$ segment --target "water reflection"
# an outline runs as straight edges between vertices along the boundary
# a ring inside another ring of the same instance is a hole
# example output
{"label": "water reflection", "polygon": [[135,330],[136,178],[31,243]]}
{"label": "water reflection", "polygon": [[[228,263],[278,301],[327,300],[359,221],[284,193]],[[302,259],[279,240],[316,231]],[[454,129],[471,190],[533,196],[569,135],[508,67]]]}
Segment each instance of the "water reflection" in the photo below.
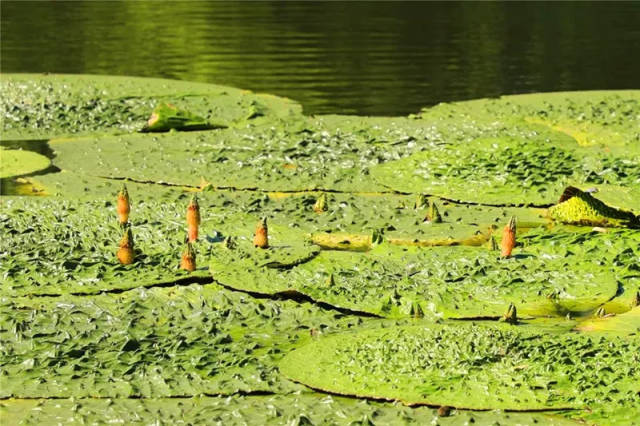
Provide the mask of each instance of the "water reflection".
{"label": "water reflection", "polygon": [[220,83],[287,96],[302,102],[309,113],[405,114],[438,102],[522,92],[606,88],[637,88],[640,71],[640,30],[640,3],[471,3],[195,2],[174,2],[161,5],[155,2],[2,2],[2,72],[39,71],[154,76]]}

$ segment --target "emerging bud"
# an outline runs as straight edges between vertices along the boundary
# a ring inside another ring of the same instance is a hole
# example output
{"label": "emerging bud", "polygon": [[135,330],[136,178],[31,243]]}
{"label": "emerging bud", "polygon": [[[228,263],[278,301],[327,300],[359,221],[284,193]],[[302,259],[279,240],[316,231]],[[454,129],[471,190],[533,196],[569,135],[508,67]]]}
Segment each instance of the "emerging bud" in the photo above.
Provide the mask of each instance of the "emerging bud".
{"label": "emerging bud", "polygon": [[126,226],[124,233],[120,242],[118,251],[117,252],[117,258],[121,264],[126,265],[133,263],[134,259],[134,242],[132,232],[130,226]]}
{"label": "emerging bud", "polygon": [[187,208],[186,218],[188,227],[188,238],[189,242],[193,242],[197,240],[198,236],[198,229],[201,221],[199,205],[196,196],[194,195],[191,200]]}
{"label": "emerging bud", "polygon": [[447,417],[450,415],[451,411],[451,407],[447,406],[440,406],[437,411],[438,416],[441,417]]}
{"label": "emerging bud", "polygon": [[384,229],[378,228],[377,228],[372,231],[371,236],[371,240],[372,244],[380,244],[384,242]]}
{"label": "emerging bud", "polygon": [[424,312],[420,304],[419,303],[414,301],[411,306],[410,315],[411,317],[416,318],[423,318],[424,316]]}
{"label": "emerging bud", "polygon": [[224,239],[223,244],[226,249],[233,250],[236,246],[235,242],[231,236],[229,236]]}
{"label": "emerging bud", "polygon": [[636,293],[635,297],[633,299],[631,304],[632,308],[640,306],[640,291],[639,289]]}
{"label": "emerging bud", "polygon": [[493,235],[491,235],[487,243],[487,247],[488,247],[490,251],[498,251],[499,249],[498,243]]}
{"label": "emerging bud", "polygon": [[181,257],[180,268],[186,270],[190,272],[196,270],[196,255],[192,245],[189,241],[186,245]]}
{"label": "emerging bud", "polygon": [[258,247],[264,249],[268,248],[269,244],[268,243],[268,234],[267,219],[263,218],[257,225],[253,241],[255,247]]}
{"label": "emerging bud", "polygon": [[512,251],[516,244],[516,217],[512,216],[508,224],[504,227],[503,232],[501,244],[501,256],[507,258],[511,256]]}
{"label": "emerging bud", "polygon": [[414,205],[414,209],[420,209],[426,206],[428,201],[426,197],[422,194],[418,194],[416,197],[416,199]]}
{"label": "emerging bud", "polygon": [[332,287],[335,285],[335,281],[333,273],[330,273],[330,274],[326,281],[326,285],[330,287]]}
{"label": "emerging bud", "polygon": [[502,320],[505,322],[512,324],[517,324],[518,321],[517,316],[517,310],[514,304],[510,302],[507,312],[503,315]]}
{"label": "emerging bud", "polygon": [[129,215],[130,211],[130,204],[129,195],[125,184],[123,183],[122,189],[118,192],[117,197],[117,211],[119,218],[120,224],[124,225],[124,224],[128,222]]}
{"label": "emerging bud", "polygon": [[595,312],[595,316],[599,318],[605,317],[607,314],[603,306],[599,307],[597,311]]}
{"label": "emerging bud", "polygon": [[326,193],[322,193],[317,199],[313,207],[314,212],[319,213],[319,214],[324,212],[328,210]]}
{"label": "emerging bud", "polygon": [[436,202],[431,201],[429,205],[429,207],[425,220],[426,221],[433,223],[440,223],[442,222],[442,218],[435,203]]}

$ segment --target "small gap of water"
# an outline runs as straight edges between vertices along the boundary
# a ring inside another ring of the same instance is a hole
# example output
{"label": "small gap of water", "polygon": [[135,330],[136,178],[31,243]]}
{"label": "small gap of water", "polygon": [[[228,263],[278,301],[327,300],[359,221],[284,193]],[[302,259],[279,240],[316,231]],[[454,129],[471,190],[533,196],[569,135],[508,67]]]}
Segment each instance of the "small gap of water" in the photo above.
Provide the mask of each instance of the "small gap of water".
{"label": "small gap of water", "polygon": [[44,156],[52,160],[55,156],[54,152],[49,145],[49,140],[45,139],[36,139],[34,140],[6,140],[0,141],[0,146],[6,149],[30,151]]}
{"label": "small gap of water", "polygon": [[[51,163],[48,167],[31,173],[0,179],[0,196],[17,195],[41,195],[41,191],[36,188],[24,179],[25,178],[53,173],[59,173],[61,170],[56,166]],[[55,153],[49,145],[49,140],[45,139],[36,139],[34,140],[10,140],[0,141],[0,146],[6,149],[30,151],[44,156],[51,160],[55,157]]]}

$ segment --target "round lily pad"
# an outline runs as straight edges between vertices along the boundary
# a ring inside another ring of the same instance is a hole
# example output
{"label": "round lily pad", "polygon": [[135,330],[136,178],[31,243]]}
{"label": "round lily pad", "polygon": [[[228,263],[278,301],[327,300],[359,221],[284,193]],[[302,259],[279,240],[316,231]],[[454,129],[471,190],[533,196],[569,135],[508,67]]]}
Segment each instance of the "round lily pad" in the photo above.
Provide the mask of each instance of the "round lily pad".
{"label": "round lily pad", "polygon": [[[5,235],[0,273],[3,277],[2,290],[4,295],[62,294],[71,293],[92,294],[107,290],[125,289],[206,278],[210,277],[204,256],[206,248],[202,243],[196,245],[198,269],[190,273],[179,268],[186,230],[185,212],[188,198],[181,202],[176,199],[171,204],[160,202],[140,202],[132,198],[132,208],[130,220],[134,243],[134,264],[121,266],[116,256],[124,231],[119,224],[116,212],[114,193],[113,201],[97,201],[79,202],[61,199],[40,197],[36,199],[29,197],[10,198],[5,203],[0,228]],[[206,232],[205,224],[201,232]]]}
{"label": "round lily pad", "polygon": [[37,153],[28,151],[21,150],[7,149],[0,147],[0,178],[4,178],[28,174],[47,168],[50,164],[50,160],[46,157]]}
{"label": "round lily pad", "polygon": [[284,376],[316,389],[346,395],[401,401],[406,404],[446,405],[459,408],[480,409],[537,410],[545,409],[584,408],[606,399],[621,406],[633,407],[640,403],[640,372],[632,366],[638,362],[638,338],[612,340],[578,335],[556,335],[536,334],[519,330],[517,326],[482,326],[463,324],[454,327],[424,323],[416,325],[337,335],[321,339],[288,354],[279,364]]}

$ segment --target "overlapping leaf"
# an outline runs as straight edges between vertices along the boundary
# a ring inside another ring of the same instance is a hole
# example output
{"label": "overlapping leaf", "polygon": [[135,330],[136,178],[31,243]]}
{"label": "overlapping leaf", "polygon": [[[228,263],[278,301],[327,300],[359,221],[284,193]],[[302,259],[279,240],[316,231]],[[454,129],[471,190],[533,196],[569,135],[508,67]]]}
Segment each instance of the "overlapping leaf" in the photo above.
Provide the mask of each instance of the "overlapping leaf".
{"label": "overlapping leaf", "polygon": [[[389,317],[439,314],[454,318],[485,317],[497,317],[503,314],[510,303],[515,303],[520,313],[538,316],[588,312],[614,297],[618,290],[618,280],[626,276],[627,270],[601,258],[599,252],[592,252],[587,256],[560,254],[557,247],[546,249],[544,243],[519,250],[512,259],[501,259],[496,252],[483,247],[406,247],[383,244],[368,252],[324,251],[309,261],[284,270],[260,267],[252,249],[248,247],[231,250],[216,248],[211,253],[211,271],[215,279],[229,287],[258,293],[271,294],[295,290],[317,300],[341,307]],[[618,254],[622,256],[626,248],[622,245]],[[601,237],[600,242],[607,242],[606,237]]]}
{"label": "overlapping leaf", "polygon": [[44,156],[36,153],[27,151],[10,149],[6,149],[0,145],[0,178],[4,178],[32,173],[46,168],[50,165],[50,160]]}
{"label": "overlapping leaf", "polygon": [[0,359],[0,388],[2,397],[160,397],[259,391],[292,390],[291,384],[284,383],[278,376],[275,363],[289,349],[310,339],[310,329],[319,334],[361,323],[359,318],[350,318],[306,304],[260,300],[236,293],[229,293],[214,285],[186,287],[139,289],[119,294],[105,294],[91,297],[77,296],[26,298],[1,298],[0,303],[0,333],[3,344]]}

